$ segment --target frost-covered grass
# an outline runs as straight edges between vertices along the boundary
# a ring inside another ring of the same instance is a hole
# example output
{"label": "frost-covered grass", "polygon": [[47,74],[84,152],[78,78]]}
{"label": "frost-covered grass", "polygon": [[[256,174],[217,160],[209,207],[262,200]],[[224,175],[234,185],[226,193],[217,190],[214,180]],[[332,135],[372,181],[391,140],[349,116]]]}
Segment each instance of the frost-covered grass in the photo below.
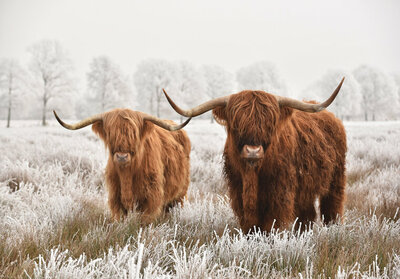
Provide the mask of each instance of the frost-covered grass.
{"label": "frost-covered grass", "polygon": [[[347,209],[356,209],[364,214],[368,213],[371,209],[375,209],[375,214],[393,218],[400,205],[400,122],[365,122],[363,123],[351,122],[346,124],[346,128],[348,136],[347,173],[348,178],[347,201]],[[398,220],[400,214],[397,217]]]}
{"label": "frost-covered grass", "polygon": [[78,131],[67,131],[54,123],[49,127],[40,127],[34,122],[14,122],[12,129],[0,128],[0,278],[223,278],[400,278],[400,159],[400,122],[345,123],[348,134],[348,178],[346,210],[344,223],[326,227],[317,222],[312,229],[303,233],[294,230],[274,231],[267,235],[261,232],[245,235],[241,231],[230,207],[221,173],[221,156],[225,138],[224,128],[204,120],[195,120],[186,127],[192,142],[191,165],[191,185],[183,208],[177,207],[150,226],[141,227],[136,214],[132,213],[122,223],[112,222],[106,203],[107,197],[103,177],[107,156],[103,145],[88,128]]}

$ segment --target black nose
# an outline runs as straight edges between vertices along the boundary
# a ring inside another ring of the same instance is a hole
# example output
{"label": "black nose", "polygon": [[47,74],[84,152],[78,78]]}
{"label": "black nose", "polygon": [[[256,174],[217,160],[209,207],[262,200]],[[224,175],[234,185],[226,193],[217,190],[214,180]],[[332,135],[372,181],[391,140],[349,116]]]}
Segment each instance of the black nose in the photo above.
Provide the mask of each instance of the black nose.
{"label": "black nose", "polygon": [[117,152],[116,157],[119,163],[120,162],[126,162],[128,158],[128,154],[123,154],[119,153],[119,155]]}

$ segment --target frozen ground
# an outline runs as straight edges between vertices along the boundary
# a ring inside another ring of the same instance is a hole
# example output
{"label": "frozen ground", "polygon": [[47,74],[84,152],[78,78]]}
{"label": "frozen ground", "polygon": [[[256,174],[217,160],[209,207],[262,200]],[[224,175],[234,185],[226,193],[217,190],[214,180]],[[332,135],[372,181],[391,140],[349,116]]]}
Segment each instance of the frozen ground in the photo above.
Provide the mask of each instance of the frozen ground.
{"label": "frozen ground", "polygon": [[186,127],[192,142],[191,165],[191,185],[184,208],[177,208],[150,226],[140,228],[134,213],[122,223],[111,222],[106,202],[107,195],[103,177],[107,155],[103,145],[88,127],[78,131],[68,131],[54,123],[44,128],[34,121],[13,121],[11,129],[6,129],[4,121],[0,123],[0,217],[0,277],[45,278],[297,278],[400,278],[400,171],[400,122],[353,122],[345,123],[348,134],[347,174],[348,178],[345,224],[326,227],[318,223],[310,230],[301,234],[292,230],[274,232],[268,235],[260,233],[245,235],[241,232],[229,204],[221,174],[221,155],[225,139],[225,131],[219,125],[196,119]]}

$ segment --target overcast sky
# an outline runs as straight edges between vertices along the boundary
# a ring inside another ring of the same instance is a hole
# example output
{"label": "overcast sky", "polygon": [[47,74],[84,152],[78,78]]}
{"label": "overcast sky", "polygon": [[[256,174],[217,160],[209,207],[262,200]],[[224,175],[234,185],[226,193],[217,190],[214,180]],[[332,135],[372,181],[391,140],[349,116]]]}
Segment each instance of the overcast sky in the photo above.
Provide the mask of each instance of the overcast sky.
{"label": "overcast sky", "polygon": [[85,81],[85,73],[92,58],[99,55],[107,55],[122,67],[127,74],[132,74],[138,61],[147,58],[162,58],[170,60],[187,60],[197,64],[217,64],[234,73],[239,68],[260,60],[272,61],[276,65],[291,91],[302,90],[331,68],[349,71],[363,63],[375,66],[388,73],[400,73],[400,1],[396,0],[284,1],[264,1],[206,0],[198,1],[180,0],[113,1],[97,0],[0,0],[0,58],[15,58],[24,64],[28,58],[27,47],[41,39],[56,39],[68,50],[81,80]]}

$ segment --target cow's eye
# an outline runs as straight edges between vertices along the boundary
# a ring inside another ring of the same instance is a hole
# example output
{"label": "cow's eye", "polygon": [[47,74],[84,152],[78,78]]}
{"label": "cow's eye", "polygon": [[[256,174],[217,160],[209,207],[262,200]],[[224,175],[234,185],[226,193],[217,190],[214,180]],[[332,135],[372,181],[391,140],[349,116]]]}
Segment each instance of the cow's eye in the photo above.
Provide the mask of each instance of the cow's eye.
{"label": "cow's eye", "polygon": [[261,145],[264,151],[264,153],[267,149],[269,145],[270,144],[264,143],[261,144]]}
{"label": "cow's eye", "polygon": [[239,150],[241,150],[244,146],[246,143],[245,139],[243,138],[239,138],[237,143],[238,145]]}

